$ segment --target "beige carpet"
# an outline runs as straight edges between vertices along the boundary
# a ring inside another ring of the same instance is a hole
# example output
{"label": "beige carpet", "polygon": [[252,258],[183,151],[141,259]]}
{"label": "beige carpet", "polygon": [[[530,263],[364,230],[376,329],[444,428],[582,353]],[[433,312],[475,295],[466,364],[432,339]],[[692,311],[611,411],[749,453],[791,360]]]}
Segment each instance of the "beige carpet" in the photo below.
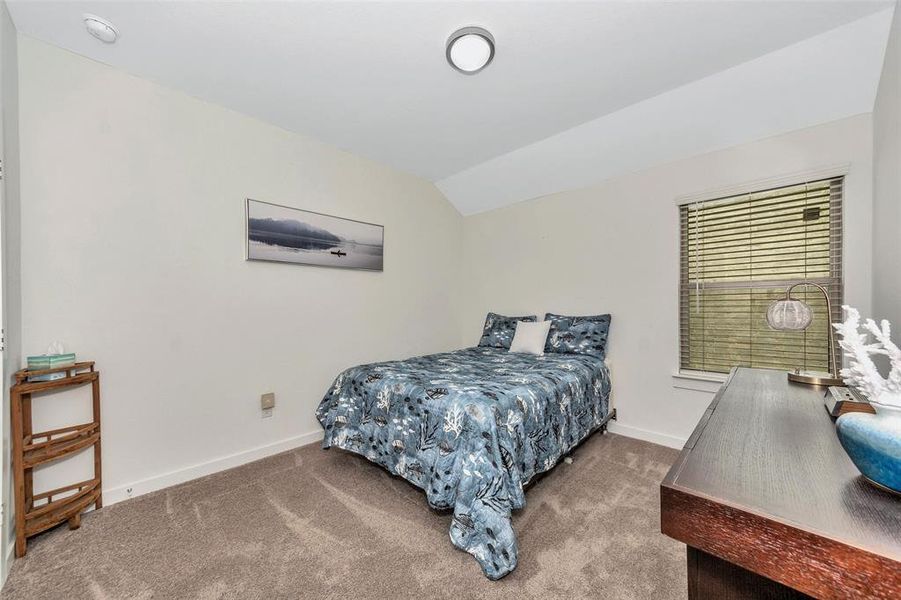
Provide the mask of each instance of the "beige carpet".
{"label": "beige carpet", "polygon": [[553,598],[662,599],[686,597],[685,547],[659,533],[659,483],[678,454],[673,450],[611,434],[593,436],[575,452],[573,464],[561,464],[527,491],[527,507],[513,516],[520,547],[519,567],[498,583],[485,579],[474,559],[453,547],[447,535],[451,516],[430,510],[421,491],[361,458],[336,449],[324,451],[315,444],[87,514],[78,532],[60,527],[31,540],[27,556],[14,562],[2,599],[94,598],[98,599],[341,598]]}

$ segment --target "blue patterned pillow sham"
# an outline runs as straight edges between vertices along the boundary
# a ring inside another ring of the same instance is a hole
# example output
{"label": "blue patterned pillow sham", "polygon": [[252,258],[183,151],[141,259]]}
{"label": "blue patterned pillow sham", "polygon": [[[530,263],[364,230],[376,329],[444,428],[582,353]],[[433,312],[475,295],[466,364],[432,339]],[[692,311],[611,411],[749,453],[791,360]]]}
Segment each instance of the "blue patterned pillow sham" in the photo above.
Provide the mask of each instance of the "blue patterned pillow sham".
{"label": "blue patterned pillow sham", "polygon": [[611,320],[610,314],[586,316],[569,316],[547,313],[544,318],[551,321],[550,329],[544,352],[582,354],[596,356],[602,359],[605,357],[608,333]]}
{"label": "blue patterned pillow sham", "polygon": [[515,317],[510,317],[489,312],[486,317],[485,323],[483,329],[483,334],[478,345],[480,347],[492,347],[509,349],[515,332],[517,321],[536,322],[537,318],[536,315]]}

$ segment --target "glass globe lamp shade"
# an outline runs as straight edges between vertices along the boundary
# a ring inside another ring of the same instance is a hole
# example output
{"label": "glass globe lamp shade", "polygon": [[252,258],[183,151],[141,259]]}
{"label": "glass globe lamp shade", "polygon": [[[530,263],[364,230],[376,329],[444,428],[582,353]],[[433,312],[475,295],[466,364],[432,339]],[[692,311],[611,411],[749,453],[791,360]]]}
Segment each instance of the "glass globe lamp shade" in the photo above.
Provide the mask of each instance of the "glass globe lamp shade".
{"label": "glass globe lamp shade", "polygon": [[797,331],[806,329],[811,323],[813,318],[813,311],[809,305],[799,300],[791,299],[785,299],[772,302],[767,311],[767,321],[771,328],[778,330]]}

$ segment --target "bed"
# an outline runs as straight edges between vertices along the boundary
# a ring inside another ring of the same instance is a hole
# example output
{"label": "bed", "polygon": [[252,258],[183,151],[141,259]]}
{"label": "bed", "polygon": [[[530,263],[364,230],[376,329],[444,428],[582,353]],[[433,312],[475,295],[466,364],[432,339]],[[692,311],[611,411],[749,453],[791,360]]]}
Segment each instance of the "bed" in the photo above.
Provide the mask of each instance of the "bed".
{"label": "bed", "polygon": [[525,506],[524,487],[537,475],[551,469],[567,453],[596,430],[603,428],[614,413],[609,413],[610,375],[602,357],[580,354],[548,353],[542,356],[512,353],[501,347],[475,347],[452,352],[353,367],[338,376],[317,409],[317,417],[325,430],[323,448],[336,447],[362,455],[425,491],[429,504],[436,509],[454,509],[449,532],[454,545],[475,557],[488,579],[499,579],[516,568],[518,548],[511,522],[511,511]]}

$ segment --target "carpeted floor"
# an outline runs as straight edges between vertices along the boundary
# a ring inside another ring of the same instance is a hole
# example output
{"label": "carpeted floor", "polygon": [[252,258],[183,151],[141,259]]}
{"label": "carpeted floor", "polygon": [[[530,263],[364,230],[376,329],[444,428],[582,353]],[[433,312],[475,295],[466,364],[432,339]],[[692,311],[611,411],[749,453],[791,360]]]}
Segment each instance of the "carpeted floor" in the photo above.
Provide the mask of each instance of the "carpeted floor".
{"label": "carpeted floor", "polygon": [[513,516],[520,546],[519,567],[497,583],[485,579],[474,559],[453,547],[447,535],[451,516],[429,510],[423,493],[364,459],[335,449],[324,452],[315,444],[87,514],[79,531],[69,531],[63,526],[31,540],[26,558],[16,560],[0,597],[4,599],[130,599],[421,598],[542,598],[669,599],[686,597],[685,547],[659,533],[659,483],[678,452],[613,434],[594,435],[575,452],[573,464],[561,464],[527,491],[527,507]]}

